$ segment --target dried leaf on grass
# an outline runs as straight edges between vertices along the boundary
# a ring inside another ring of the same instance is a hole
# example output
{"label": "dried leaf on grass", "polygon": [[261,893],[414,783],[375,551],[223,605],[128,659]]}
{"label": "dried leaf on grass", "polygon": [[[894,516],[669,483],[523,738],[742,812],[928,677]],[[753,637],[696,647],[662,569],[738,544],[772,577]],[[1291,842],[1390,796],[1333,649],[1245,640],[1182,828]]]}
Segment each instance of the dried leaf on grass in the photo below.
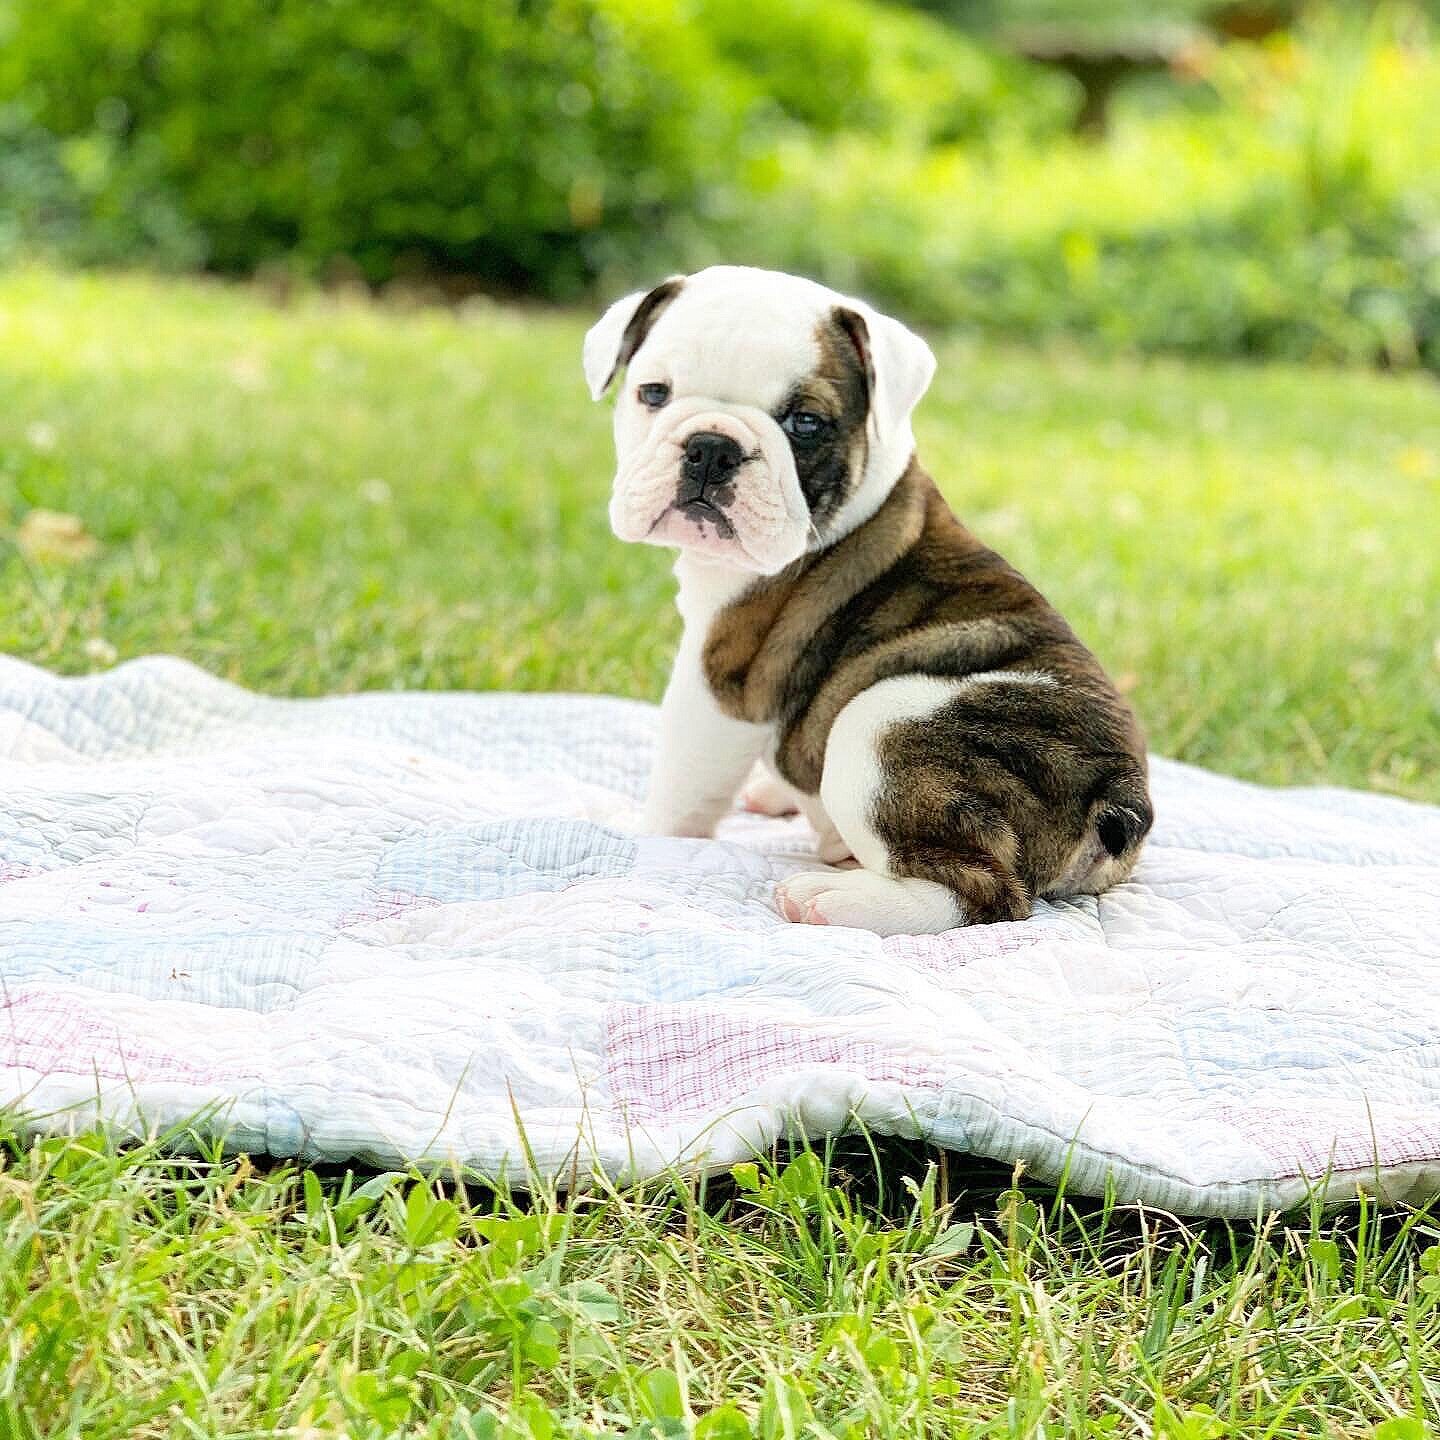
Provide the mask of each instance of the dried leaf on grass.
{"label": "dried leaf on grass", "polygon": [[38,508],[29,511],[21,522],[16,533],[16,541],[21,551],[32,560],[72,563],[90,559],[100,551],[100,542],[88,532],[81,518],[71,514]]}

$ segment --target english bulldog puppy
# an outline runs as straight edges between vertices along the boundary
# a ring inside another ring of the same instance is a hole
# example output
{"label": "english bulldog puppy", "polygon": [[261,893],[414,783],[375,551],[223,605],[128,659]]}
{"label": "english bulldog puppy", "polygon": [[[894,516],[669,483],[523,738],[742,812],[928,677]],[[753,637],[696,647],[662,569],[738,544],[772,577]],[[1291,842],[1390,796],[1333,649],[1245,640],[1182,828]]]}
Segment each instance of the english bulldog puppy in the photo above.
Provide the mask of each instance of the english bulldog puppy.
{"label": "english bulldog puppy", "polygon": [[1129,876],[1152,820],[1143,740],[1133,714],[1094,657],[1038,591],[959,522],[917,459],[910,419],[936,368],[930,347],[898,321],[802,277],[726,265],[671,279],[614,303],[584,339],[583,369],[595,400],[626,370],[613,418],[618,460],[609,517],[618,538],[676,548],[683,636],[665,695],[644,823],[650,833],[708,837],[753,770],[746,806],[775,814],[801,809],[817,832],[821,860],[859,865],[798,873],[778,885],[776,906],[788,920],[913,934],[1029,916],[1034,898],[1095,894]]}

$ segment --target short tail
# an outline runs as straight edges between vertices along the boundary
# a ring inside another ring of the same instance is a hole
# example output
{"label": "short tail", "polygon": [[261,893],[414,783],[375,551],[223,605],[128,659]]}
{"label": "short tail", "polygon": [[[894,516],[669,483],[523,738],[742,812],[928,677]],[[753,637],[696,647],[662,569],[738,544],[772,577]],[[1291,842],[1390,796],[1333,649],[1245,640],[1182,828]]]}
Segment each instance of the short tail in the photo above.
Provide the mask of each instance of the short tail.
{"label": "short tail", "polygon": [[1109,855],[1117,858],[1131,854],[1137,849],[1153,825],[1154,815],[1145,774],[1136,770],[1111,779],[1100,790],[1091,805],[1091,820],[1098,838]]}

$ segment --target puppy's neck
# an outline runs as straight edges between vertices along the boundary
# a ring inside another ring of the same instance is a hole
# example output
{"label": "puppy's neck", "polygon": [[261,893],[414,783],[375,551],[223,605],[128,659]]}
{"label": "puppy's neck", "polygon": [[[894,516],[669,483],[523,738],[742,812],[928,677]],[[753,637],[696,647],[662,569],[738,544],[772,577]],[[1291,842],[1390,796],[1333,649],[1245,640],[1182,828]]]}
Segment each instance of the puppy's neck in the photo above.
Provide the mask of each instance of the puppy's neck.
{"label": "puppy's neck", "polygon": [[682,549],[678,555],[673,571],[678,583],[676,604],[688,633],[702,631],[716,613],[737,598],[750,586],[765,578],[755,572],[709,556],[698,556]]}

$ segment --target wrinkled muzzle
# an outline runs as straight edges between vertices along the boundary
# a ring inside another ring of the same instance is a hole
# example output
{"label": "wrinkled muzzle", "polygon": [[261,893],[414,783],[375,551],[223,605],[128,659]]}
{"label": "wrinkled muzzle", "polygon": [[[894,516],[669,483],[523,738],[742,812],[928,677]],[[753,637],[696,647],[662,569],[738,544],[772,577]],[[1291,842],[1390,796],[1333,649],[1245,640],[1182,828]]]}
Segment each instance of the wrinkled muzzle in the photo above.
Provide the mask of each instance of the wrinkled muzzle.
{"label": "wrinkled muzzle", "polygon": [[622,445],[610,508],[611,526],[619,539],[678,547],[765,574],[775,573],[805,552],[811,524],[788,442],[775,422],[761,410],[701,400],[680,400],[654,415],[645,434],[631,449]]}

